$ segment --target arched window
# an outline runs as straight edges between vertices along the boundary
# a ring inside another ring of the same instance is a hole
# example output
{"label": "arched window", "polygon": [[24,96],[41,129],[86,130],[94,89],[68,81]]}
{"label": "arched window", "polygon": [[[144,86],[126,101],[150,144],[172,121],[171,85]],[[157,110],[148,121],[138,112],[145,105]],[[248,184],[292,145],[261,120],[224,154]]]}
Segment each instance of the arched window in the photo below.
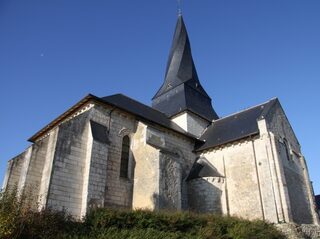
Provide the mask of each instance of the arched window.
{"label": "arched window", "polygon": [[130,145],[130,139],[127,135],[123,137],[122,142],[121,160],[120,169],[120,177],[127,178],[128,178],[128,169],[129,163]]}

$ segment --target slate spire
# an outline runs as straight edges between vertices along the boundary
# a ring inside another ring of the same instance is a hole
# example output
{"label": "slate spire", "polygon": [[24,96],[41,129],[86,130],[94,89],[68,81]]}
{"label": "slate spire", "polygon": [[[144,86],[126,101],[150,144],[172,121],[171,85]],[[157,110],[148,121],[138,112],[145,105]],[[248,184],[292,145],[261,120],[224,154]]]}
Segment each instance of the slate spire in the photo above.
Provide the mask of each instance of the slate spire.
{"label": "slate spire", "polygon": [[171,117],[180,113],[188,110],[209,121],[219,118],[211,106],[211,99],[200,84],[195,66],[193,61],[189,39],[182,15],[179,15],[176,26],[173,41],[168,60],[167,65],[164,83],[163,84],[153,98],[152,107],[164,113],[168,116]]}

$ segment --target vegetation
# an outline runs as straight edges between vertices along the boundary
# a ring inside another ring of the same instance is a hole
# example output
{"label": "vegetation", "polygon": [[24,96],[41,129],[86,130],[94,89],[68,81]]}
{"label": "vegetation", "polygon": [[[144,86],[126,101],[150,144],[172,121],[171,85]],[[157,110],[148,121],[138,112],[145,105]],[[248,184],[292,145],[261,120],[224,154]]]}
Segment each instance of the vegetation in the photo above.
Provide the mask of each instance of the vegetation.
{"label": "vegetation", "polygon": [[0,238],[47,239],[53,238],[72,239],[87,239],[91,238],[104,239],[164,239],[211,239],[280,239],[285,237],[280,233],[270,224],[260,221],[250,221],[232,217],[225,217],[213,215],[201,215],[184,212],[153,212],[146,210],[135,210],[137,211],[123,210],[99,209],[90,212],[81,222],[73,220],[66,212],[58,212],[50,210],[44,210],[40,212],[31,210],[31,201],[24,195],[17,196],[17,191],[15,189],[0,195]]}
{"label": "vegetation", "polygon": [[17,186],[12,189],[1,193],[0,194],[0,238],[5,239],[24,238],[22,239],[35,238],[57,238],[56,235],[58,231],[65,232],[69,232],[78,223],[72,220],[72,217],[68,216],[66,212],[59,212],[48,210],[37,211],[33,210],[35,204],[30,192],[24,193],[18,196]]}

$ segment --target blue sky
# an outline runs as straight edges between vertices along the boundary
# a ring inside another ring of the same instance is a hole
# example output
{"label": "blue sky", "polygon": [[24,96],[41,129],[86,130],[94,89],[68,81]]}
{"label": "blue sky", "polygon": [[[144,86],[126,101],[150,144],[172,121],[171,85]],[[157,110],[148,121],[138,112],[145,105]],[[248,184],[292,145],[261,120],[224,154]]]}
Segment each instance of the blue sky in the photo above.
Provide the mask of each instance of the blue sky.
{"label": "blue sky", "polygon": [[[116,0],[101,1],[75,0],[0,0],[0,99],[2,104],[0,122],[0,178],[3,178],[7,160],[21,152],[29,145],[27,139],[37,131],[89,93],[99,96],[104,96],[116,93],[123,93],[148,105],[162,82],[177,16],[177,5],[175,0],[148,1]],[[320,150],[319,97],[320,65],[320,0],[200,0],[184,0],[183,5],[183,15],[189,34],[195,63],[201,83],[212,98],[214,107],[219,115],[223,116],[266,101],[275,96],[279,98],[302,146],[302,150],[308,163],[311,179],[314,183],[315,192],[320,195]]]}

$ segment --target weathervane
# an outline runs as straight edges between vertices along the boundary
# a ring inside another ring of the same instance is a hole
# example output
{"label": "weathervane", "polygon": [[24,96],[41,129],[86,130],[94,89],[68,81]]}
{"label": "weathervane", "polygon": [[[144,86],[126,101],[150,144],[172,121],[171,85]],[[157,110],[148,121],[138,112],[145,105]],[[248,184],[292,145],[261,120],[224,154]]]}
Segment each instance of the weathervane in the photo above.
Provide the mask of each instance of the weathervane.
{"label": "weathervane", "polygon": [[178,16],[181,16],[182,14],[182,0],[177,0],[178,8]]}

